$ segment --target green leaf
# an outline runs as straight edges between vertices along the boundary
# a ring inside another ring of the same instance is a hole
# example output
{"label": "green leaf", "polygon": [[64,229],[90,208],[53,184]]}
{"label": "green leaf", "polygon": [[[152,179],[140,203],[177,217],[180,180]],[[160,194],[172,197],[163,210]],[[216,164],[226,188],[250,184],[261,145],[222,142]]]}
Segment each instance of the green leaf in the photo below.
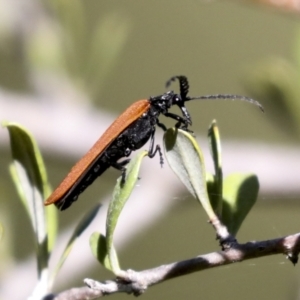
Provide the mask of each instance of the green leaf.
{"label": "green leaf", "polygon": [[213,121],[208,131],[208,136],[211,154],[213,159],[215,174],[214,178],[213,183],[210,187],[210,192],[209,194],[211,203],[217,215],[222,215],[222,206],[223,198],[222,200],[223,184],[222,159],[221,156],[221,143],[220,136],[216,120]]}
{"label": "green leaf", "polygon": [[95,218],[101,206],[101,204],[97,204],[96,206],[92,208],[89,212],[86,213],[76,227],[66,246],[64,251],[56,267],[51,275],[51,282],[52,284],[58,272],[64,263],[66,259],[71,251],[77,239],[85,230]]}
{"label": "green leaf", "polygon": [[56,239],[58,230],[58,211],[54,205],[49,206],[45,207],[47,224],[48,242],[48,252],[51,253],[55,244]]}
{"label": "green leaf", "polygon": [[217,218],[211,206],[207,191],[205,166],[202,152],[198,146],[197,142],[190,133],[176,128],[171,128],[166,131],[164,135],[165,154],[168,162],[173,171],[179,178],[194,197],[196,197],[203,207],[208,216],[211,221],[217,219]]}
{"label": "green leaf", "polygon": [[228,230],[232,235],[236,235],[242,223],[251,209],[255,203],[257,199],[259,188],[259,184],[257,176],[252,174],[232,174],[225,178],[224,182],[223,197],[224,197],[222,219],[223,223],[227,226]]}
{"label": "green leaf", "polygon": [[[111,271],[113,271],[108,254],[106,245],[107,243],[105,236],[99,233],[95,232],[91,235],[90,240],[90,247],[95,258],[107,269]],[[115,256],[113,260],[115,261],[115,263],[118,267],[119,268],[118,258],[115,250],[113,246],[111,250],[113,254],[110,254]]]}
{"label": "green leaf", "polygon": [[[28,176],[29,183],[31,183],[36,186],[40,194],[45,198],[50,194],[50,188],[48,184],[46,169],[43,160],[42,156],[35,140],[29,132],[22,126],[16,123],[10,122],[2,122],[3,127],[6,127],[9,131],[11,147],[14,163],[21,164],[27,168],[25,170]],[[27,195],[31,196],[32,194],[24,188],[27,197]]]}
{"label": "green leaf", "polygon": [[210,176],[211,177],[207,178],[207,189],[210,202],[213,209],[215,213],[219,216],[221,216],[221,210],[223,206],[223,198],[222,196],[221,203],[220,205],[220,196],[218,186],[216,182],[215,175],[210,174]]}
{"label": "green leaf", "polygon": [[[41,225],[37,225],[34,221],[33,211],[38,209],[43,211],[43,216],[45,213],[45,207],[38,202],[37,207],[30,199],[31,195],[38,201],[32,193],[36,190],[42,198],[42,203],[51,193],[51,189],[48,182],[46,169],[44,163],[41,153],[35,140],[29,132],[23,127],[15,123],[3,122],[3,126],[7,127],[10,134],[12,151],[13,155],[14,163],[10,165],[10,173],[13,180],[19,196],[31,220],[34,231],[43,229]],[[46,207],[46,216],[45,220],[41,220],[41,222],[46,222],[47,229],[48,253],[50,253],[54,246],[57,234],[58,222],[57,210],[54,206]],[[28,174],[28,178],[23,180],[19,177],[23,174],[22,165]],[[32,180],[32,186],[31,185],[30,180]],[[32,187],[32,191],[29,190]]]}
{"label": "green leaf", "polygon": [[142,159],[149,153],[146,151],[142,151],[132,159],[126,168],[126,174],[125,183],[121,185],[122,176],[118,177],[117,183],[114,189],[112,199],[109,206],[107,215],[106,228],[106,234],[107,250],[110,262],[110,265],[114,273],[117,274],[120,270],[119,263],[115,260],[116,256],[113,250],[113,236],[116,225],[120,214],[132,191],[135,186],[138,179],[139,170],[141,165]]}
{"label": "green leaf", "polygon": [[10,172],[19,195],[27,211],[30,218],[35,235],[36,243],[38,267],[38,273],[39,283],[36,292],[41,294],[47,290],[48,271],[48,248],[47,243],[48,239],[43,201],[49,194],[49,189],[46,172],[42,157],[35,140],[27,130],[21,126],[15,123],[3,122],[2,125],[7,128],[9,133],[13,162],[10,167]]}
{"label": "green leaf", "polygon": [[221,174],[222,176],[222,165],[221,148],[221,144],[220,135],[216,120],[213,120],[209,128],[208,133],[209,144],[211,153],[213,159],[216,176],[219,176],[219,172],[221,172],[220,176]]}

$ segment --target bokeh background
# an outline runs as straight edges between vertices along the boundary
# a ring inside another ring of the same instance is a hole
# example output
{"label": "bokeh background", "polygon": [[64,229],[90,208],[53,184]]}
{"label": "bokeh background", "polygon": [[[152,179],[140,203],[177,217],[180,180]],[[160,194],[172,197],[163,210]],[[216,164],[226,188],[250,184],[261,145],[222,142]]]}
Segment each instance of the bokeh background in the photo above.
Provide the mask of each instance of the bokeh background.
{"label": "bokeh background", "polygon": [[[299,12],[296,5],[288,10],[248,1],[210,1],[190,0],[182,1],[160,0],[145,1],[57,0],[0,0],[0,119],[19,122],[30,130],[39,142],[46,164],[50,181],[54,188],[73,165],[92,145],[114,118],[134,101],[163,93],[165,81],[174,75],[187,75],[190,82],[190,96],[223,93],[249,95],[261,101],[265,108],[265,114],[247,103],[236,101],[195,101],[187,104],[193,118],[193,128],[205,152],[208,169],[212,171],[206,136],[208,127],[213,119],[217,120],[221,131],[225,174],[236,172],[256,173],[259,177],[261,189],[258,201],[243,225],[237,237],[240,242],[273,238],[299,232],[300,194],[299,120],[300,110],[300,35]],[[192,199],[166,165],[161,169],[157,158],[145,160],[141,174],[141,179],[120,220],[115,241],[122,267],[140,270],[218,250],[218,245],[213,231],[206,222],[207,218],[198,203]],[[298,266],[294,267],[282,256],[273,256],[197,273],[161,284],[150,289],[142,297],[146,299],[300,299]],[[8,172],[8,166],[11,160],[7,130],[0,129],[0,222],[4,230],[0,245],[0,299],[26,299],[30,294],[36,282],[36,269],[32,233],[30,223],[18,198]],[[113,277],[93,259],[88,246],[89,235],[94,231],[103,231],[105,220],[105,204],[98,217],[79,240],[55,283],[55,292],[82,284],[82,279],[87,277],[103,280]],[[53,260],[54,264],[79,218],[96,202],[107,202],[119,172],[110,169],[88,189],[70,209],[59,214],[60,234]],[[171,126],[173,122],[162,117],[162,121]],[[157,142],[161,143],[161,132],[157,133]],[[121,298],[125,295],[113,295],[112,298]]]}

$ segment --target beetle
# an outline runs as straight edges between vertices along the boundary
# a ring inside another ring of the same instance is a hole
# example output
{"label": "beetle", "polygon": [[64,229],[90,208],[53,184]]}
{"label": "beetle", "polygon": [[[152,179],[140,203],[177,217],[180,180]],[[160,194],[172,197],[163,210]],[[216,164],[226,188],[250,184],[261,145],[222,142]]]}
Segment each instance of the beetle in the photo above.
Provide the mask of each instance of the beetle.
{"label": "beetle", "polygon": [[[250,98],[237,95],[225,95],[221,94],[193,97],[188,97],[189,85],[187,77],[183,76],[173,76],[166,82],[166,88],[174,81],[179,80],[180,94],[170,91],[161,95],[140,100],[135,102],[124,111],[110,126],[87,153],[76,163],[65,178],[54,191],[46,201],[45,205],[55,204],[58,209],[63,210],[67,209],[92,182],[110,167],[114,167],[122,172],[122,183],[125,181],[126,164],[130,161],[127,157],[134,151],[142,147],[150,140],[148,155],[151,159],[159,152],[161,166],[163,163],[163,159],[161,150],[159,145],[155,145],[155,135],[156,125],[166,131],[166,126],[159,121],[160,114],[176,120],[175,127],[189,130],[188,126],[192,124],[192,120],[190,114],[185,106],[185,102],[197,99],[238,99],[247,101],[256,105],[263,109],[260,103]],[[177,105],[182,112],[182,116],[172,113],[168,111],[173,105]],[[119,161],[122,158],[126,159]]]}

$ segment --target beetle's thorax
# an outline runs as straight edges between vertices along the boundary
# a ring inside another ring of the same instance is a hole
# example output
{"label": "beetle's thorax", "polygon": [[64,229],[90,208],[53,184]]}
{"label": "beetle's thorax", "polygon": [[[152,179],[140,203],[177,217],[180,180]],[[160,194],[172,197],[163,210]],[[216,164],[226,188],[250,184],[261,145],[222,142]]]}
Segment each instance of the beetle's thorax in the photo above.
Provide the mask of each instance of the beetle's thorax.
{"label": "beetle's thorax", "polygon": [[149,100],[151,103],[151,113],[154,117],[158,118],[159,114],[167,115],[168,114],[168,110],[174,105],[178,106],[182,112],[183,116],[183,117],[181,121],[185,126],[192,124],[190,115],[185,106],[185,99],[182,98],[181,95],[177,94],[172,91],[169,91],[161,95],[155,97],[151,97]]}
{"label": "beetle's thorax", "polygon": [[169,91],[161,95],[153,97],[150,97],[149,101],[151,102],[151,105],[158,114],[163,114],[167,113],[169,108],[174,105],[178,105],[178,103],[182,102],[180,95],[176,94],[172,91]]}

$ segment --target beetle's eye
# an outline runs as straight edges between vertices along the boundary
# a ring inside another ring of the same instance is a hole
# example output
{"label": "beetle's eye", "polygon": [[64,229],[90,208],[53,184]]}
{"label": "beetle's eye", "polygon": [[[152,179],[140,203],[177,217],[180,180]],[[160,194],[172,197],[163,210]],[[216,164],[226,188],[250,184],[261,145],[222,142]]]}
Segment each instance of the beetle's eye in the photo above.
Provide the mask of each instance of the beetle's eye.
{"label": "beetle's eye", "polygon": [[179,95],[177,93],[174,98],[174,101],[176,104],[181,101],[181,99]]}

